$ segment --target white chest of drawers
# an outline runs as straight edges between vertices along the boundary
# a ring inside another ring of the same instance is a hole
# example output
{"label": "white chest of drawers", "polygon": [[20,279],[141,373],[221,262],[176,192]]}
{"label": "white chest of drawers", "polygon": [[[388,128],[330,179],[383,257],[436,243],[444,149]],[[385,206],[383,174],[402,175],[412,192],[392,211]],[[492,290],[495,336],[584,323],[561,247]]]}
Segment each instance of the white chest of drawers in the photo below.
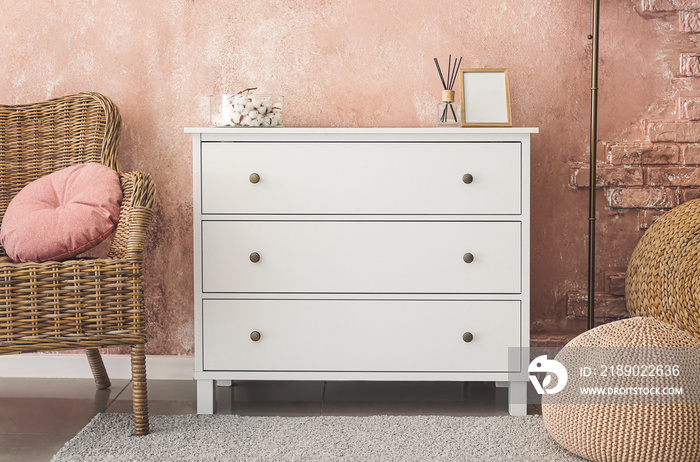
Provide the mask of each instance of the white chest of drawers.
{"label": "white chest of drawers", "polygon": [[493,381],[508,384],[510,414],[525,414],[529,331],[529,208],[530,136],[536,128],[444,129],[253,129],[193,128],[185,130],[193,135],[195,334],[195,378],[198,382],[198,413],[214,413],[215,381],[240,380],[376,380]]}

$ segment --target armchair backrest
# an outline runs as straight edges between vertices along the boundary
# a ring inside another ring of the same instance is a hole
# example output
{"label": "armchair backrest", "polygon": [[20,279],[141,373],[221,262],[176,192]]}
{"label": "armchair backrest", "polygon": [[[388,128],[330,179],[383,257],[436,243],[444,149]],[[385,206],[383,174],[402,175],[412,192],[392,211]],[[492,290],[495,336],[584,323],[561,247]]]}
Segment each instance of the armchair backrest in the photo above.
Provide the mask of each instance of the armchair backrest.
{"label": "armchair backrest", "polygon": [[26,184],[38,178],[71,165],[88,162],[98,162],[110,167],[120,173],[117,155],[120,142],[121,118],[115,105],[106,97],[98,93],[78,93],[37,103],[18,105],[0,105],[0,221],[10,201]]}

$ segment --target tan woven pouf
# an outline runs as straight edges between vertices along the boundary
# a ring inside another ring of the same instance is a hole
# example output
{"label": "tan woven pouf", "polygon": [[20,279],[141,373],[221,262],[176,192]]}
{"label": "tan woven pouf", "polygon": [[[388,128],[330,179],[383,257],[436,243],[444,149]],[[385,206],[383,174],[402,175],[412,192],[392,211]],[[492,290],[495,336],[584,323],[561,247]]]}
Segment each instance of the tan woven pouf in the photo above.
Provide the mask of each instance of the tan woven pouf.
{"label": "tan woven pouf", "polygon": [[[700,341],[681,329],[656,319],[647,317],[636,317],[606,324],[586,332],[573,339],[555,358],[565,366],[568,373],[568,380],[564,390],[556,394],[542,396],[542,413],[546,427],[556,441],[571,452],[594,461],[700,461]],[[616,387],[621,394],[583,394],[581,388],[600,391],[602,387],[607,393]],[[683,388],[683,394],[661,395],[649,390],[675,389]],[[556,385],[557,379],[552,375],[552,385]],[[673,366],[678,366],[676,376]],[[654,372],[649,376],[652,365]]]}
{"label": "tan woven pouf", "polygon": [[685,203],[669,211],[653,223],[637,244],[629,263],[626,276],[626,303],[630,316],[652,316],[677,326],[692,333],[696,338],[700,339],[700,198]]}

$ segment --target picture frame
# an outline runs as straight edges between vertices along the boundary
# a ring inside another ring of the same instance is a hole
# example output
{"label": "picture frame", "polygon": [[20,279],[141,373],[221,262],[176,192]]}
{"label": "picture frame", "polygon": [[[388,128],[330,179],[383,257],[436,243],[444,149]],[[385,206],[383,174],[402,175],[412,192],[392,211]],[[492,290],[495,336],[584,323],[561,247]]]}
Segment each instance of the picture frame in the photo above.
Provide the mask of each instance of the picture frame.
{"label": "picture frame", "polygon": [[489,68],[469,69],[459,69],[461,97],[461,127],[512,127],[512,120],[508,68]]}

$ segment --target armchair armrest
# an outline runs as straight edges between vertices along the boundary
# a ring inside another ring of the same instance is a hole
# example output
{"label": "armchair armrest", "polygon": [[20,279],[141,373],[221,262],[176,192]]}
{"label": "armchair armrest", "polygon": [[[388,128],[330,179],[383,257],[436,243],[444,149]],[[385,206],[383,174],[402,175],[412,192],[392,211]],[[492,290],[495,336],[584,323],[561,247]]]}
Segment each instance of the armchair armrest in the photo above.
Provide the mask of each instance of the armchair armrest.
{"label": "armchair armrest", "polygon": [[153,207],[155,195],[155,185],[150,175],[144,172],[137,171],[133,172],[121,173],[120,177],[123,193],[123,200],[117,229],[109,254],[109,258],[124,258],[131,262],[141,263],[143,259],[143,247],[147,229],[153,219]]}

